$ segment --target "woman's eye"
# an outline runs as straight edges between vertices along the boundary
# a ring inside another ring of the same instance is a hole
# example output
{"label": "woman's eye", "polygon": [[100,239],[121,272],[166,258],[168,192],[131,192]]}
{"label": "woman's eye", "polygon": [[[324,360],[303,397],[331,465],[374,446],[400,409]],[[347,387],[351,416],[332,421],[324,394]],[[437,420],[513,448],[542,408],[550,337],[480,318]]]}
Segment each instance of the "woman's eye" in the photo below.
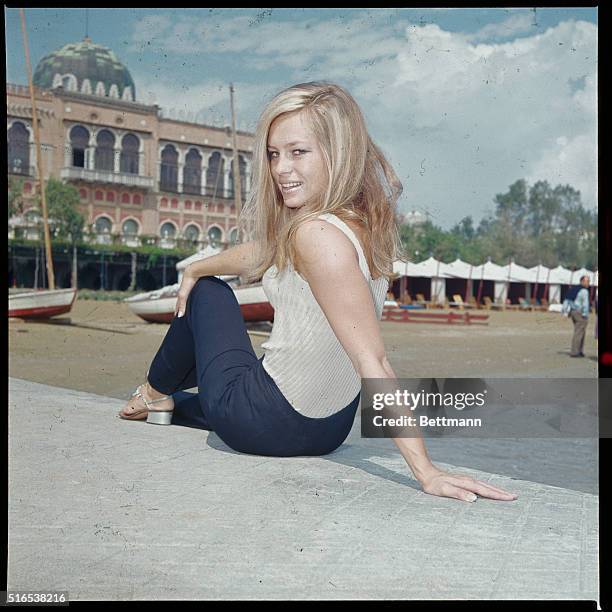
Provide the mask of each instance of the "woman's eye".
{"label": "woman's eye", "polygon": [[268,159],[273,159],[274,157],[277,153],[273,151],[268,151]]}
{"label": "woman's eye", "polygon": [[295,150],[292,152],[301,154],[306,152],[308,151],[302,150],[301,150],[297,149],[299,150]]}

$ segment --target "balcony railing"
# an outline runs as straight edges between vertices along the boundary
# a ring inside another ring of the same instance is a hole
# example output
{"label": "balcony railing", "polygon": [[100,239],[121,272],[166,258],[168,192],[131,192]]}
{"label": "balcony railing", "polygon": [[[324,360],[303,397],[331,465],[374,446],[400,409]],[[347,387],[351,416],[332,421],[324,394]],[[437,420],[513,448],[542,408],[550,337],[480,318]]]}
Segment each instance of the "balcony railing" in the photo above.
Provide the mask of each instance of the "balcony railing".
{"label": "balcony railing", "polygon": [[66,167],[61,170],[60,175],[62,179],[73,180],[80,180],[98,183],[110,183],[146,189],[154,189],[154,179],[151,177],[132,174],[118,173],[100,170],[93,170],[77,167]]}

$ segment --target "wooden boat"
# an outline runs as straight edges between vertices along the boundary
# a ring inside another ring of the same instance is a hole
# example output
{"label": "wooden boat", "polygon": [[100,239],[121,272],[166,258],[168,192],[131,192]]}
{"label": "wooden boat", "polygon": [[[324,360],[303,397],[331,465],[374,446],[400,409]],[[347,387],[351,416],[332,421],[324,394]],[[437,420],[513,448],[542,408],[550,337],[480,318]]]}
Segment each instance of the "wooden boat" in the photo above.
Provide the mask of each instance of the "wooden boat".
{"label": "wooden boat", "polygon": [[[170,323],[174,315],[178,290],[180,285],[177,283],[151,292],[142,293],[124,300],[132,312],[148,322]],[[261,283],[257,283],[240,286],[229,282],[236,296],[245,322],[274,321],[274,310],[265,295]]]}
{"label": "wooden boat", "polygon": [[25,56],[32,111],[32,124],[34,136],[38,175],[44,234],[45,251],[47,262],[47,275],[48,289],[30,290],[9,293],[9,301],[8,316],[26,319],[45,319],[70,311],[75,301],[77,293],[76,287],[56,290],[51,247],[51,240],[47,212],[43,163],[38,126],[38,117],[32,79],[24,11],[20,8],[20,13],[24,44]]}
{"label": "wooden boat", "polygon": [[70,311],[75,301],[77,293],[77,288],[68,288],[64,289],[45,289],[30,291],[20,292],[9,295],[9,305],[8,316],[29,319],[44,319],[66,313]]}

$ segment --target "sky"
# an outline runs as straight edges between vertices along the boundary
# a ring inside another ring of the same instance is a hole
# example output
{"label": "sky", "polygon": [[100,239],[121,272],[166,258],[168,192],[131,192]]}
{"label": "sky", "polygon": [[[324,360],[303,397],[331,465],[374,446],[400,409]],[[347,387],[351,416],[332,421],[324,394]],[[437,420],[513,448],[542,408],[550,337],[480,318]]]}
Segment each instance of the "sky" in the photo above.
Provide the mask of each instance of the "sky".
{"label": "sky", "polygon": [[[282,89],[296,83],[317,80],[332,81],[348,89],[362,108],[370,134],[394,167],[405,189],[398,205],[402,212],[420,211],[445,230],[470,214],[476,224],[495,209],[494,198],[519,179],[571,185],[581,192],[584,207],[597,208],[597,8],[521,9],[247,9],[25,9],[33,71],[41,57],[67,44],[82,40],[87,32],[93,42],[109,47],[129,70],[135,82],[137,101],[159,105],[166,116],[218,125],[230,124],[229,82],[234,84],[238,129],[253,131],[266,102]],[[19,10],[5,8],[7,81],[27,85]]]}

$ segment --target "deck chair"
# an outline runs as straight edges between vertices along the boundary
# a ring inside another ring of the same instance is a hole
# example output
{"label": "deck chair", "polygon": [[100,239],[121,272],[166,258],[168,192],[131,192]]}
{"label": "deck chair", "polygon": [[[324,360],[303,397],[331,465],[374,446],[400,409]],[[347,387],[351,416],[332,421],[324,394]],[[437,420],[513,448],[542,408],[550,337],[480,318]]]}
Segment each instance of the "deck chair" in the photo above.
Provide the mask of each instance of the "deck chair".
{"label": "deck chair", "polygon": [[483,298],[484,304],[484,308],[488,310],[493,309],[503,309],[505,305],[495,302],[493,302],[490,297],[486,296]]}
{"label": "deck chair", "polygon": [[464,310],[465,303],[464,302],[461,295],[459,294],[454,294],[453,297],[453,301],[449,302],[449,306],[457,306],[459,310]]}
{"label": "deck chair", "polygon": [[433,302],[425,300],[424,294],[420,293],[416,293],[416,303],[421,304],[425,306],[425,308],[430,308]]}

